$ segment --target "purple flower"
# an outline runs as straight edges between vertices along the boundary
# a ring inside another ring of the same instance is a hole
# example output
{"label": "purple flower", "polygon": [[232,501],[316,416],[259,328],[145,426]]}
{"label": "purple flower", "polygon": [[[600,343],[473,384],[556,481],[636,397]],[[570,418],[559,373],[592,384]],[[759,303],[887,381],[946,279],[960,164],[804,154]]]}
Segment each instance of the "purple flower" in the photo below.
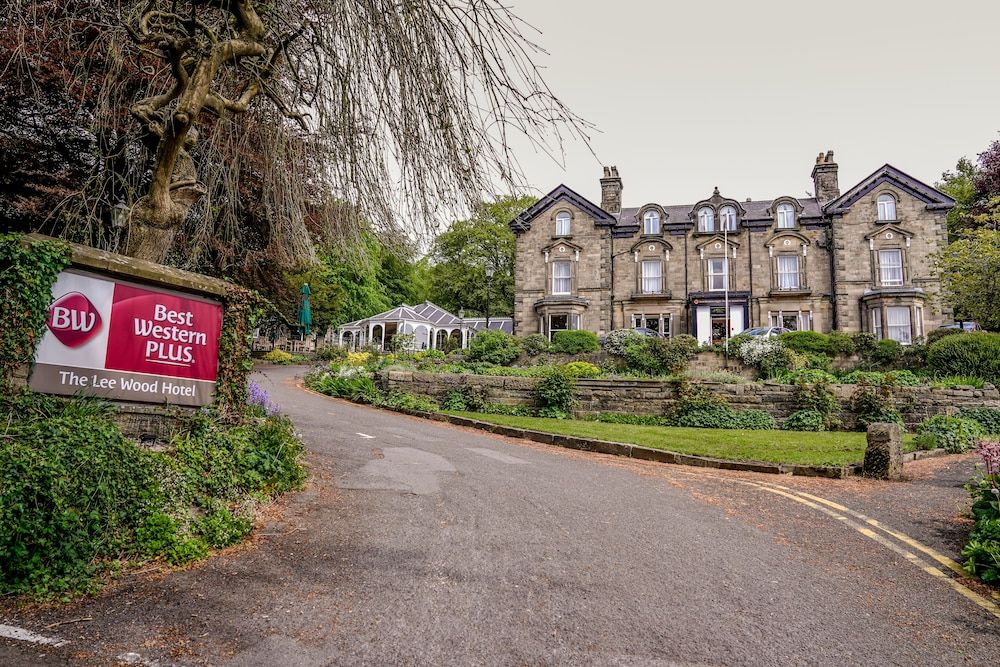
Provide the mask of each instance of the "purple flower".
{"label": "purple flower", "polygon": [[982,459],[986,469],[986,474],[989,476],[1000,474],[1000,440],[989,440],[983,439],[978,442],[977,452]]}
{"label": "purple flower", "polygon": [[248,383],[248,388],[247,405],[260,407],[264,414],[268,416],[274,415],[280,410],[276,403],[271,402],[268,392],[258,383],[251,379]]}

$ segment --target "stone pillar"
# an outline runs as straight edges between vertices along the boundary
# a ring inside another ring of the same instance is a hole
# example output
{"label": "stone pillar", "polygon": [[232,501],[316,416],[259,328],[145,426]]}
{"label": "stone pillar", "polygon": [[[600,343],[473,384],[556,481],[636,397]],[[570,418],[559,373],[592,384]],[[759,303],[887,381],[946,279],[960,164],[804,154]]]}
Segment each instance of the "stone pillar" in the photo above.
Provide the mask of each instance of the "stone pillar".
{"label": "stone pillar", "polygon": [[899,424],[893,423],[874,423],[869,425],[867,432],[867,444],[863,466],[863,476],[879,479],[896,480],[901,479],[903,470],[902,459],[902,430]]}

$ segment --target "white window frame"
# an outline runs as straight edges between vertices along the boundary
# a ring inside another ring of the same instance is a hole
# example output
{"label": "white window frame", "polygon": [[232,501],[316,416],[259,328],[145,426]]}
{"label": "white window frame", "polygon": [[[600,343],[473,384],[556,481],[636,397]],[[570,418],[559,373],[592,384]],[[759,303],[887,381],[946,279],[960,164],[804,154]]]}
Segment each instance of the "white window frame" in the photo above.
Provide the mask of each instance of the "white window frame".
{"label": "white window frame", "polygon": [[[800,256],[791,254],[783,254],[776,257],[776,268],[777,286],[779,290],[796,290],[801,289],[801,273]],[[788,270],[787,266],[783,268],[783,263],[794,259],[794,271]]]}
{"label": "white window frame", "polygon": [[[645,259],[641,261],[641,289],[643,294],[658,294],[663,292],[663,262],[660,260]],[[652,275],[646,270],[655,267],[655,275]]]}
{"label": "white window frame", "polygon": [[725,206],[720,211],[720,225],[719,230],[728,229],[728,231],[737,231],[738,217],[735,207],[731,206]]}
{"label": "white window frame", "polygon": [[699,232],[711,232],[715,231],[715,217],[714,210],[710,207],[702,207],[698,212],[698,228]]}
{"label": "white window frame", "polygon": [[882,338],[882,325],[881,308],[875,308],[871,310],[871,322],[872,332],[878,340]]}
{"label": "white window frame", "polygon": [[777,208],[777,228],[782,229],[791,229],[795,228],[795,211],[793,206],[788,203],[781,203]]}
{"label": "white window frame", "polygon": [[661,234],[661,222],[659,213],[656,211],[648,211],[643,215],[644,229],[644,234]]}
{"label": "white window frame", "polygon": [[570,213],[565,211],[557,213],[555,220],[555,236],[567,236],[571,235],[571,221],[572,217]]}
{"label": "white window frame", "polygon": [[[708,291],[724,291],[728,289],[729,274],[728,257],[720,258],[708,258],[707,261]],[[714,277],[722,276],[722,287],[715,287]],[[721,272],[712,271],[717,262],[722,262],[722,268]]]}
{"label": "white window frame", "polygon": [[[883,286],[900,286],[904,285],[903,250],[899,248],[887,248],[878,250],[879,264],[879,283]],[[887,263],[886,257],[898,257],[898,264],[894,263]]]}
{"label": "white window frame", "polygon": [[893,221],[897,220],[897,203],[895,197],[889,194],[882,194],[877,199],[877,207],[878,219],[881,221]]}
{"label": "white window frame", "polygon": [[[894,340],[904,345],[912,345],[912,314],[909,306],[888,306],[886,309],[886,332],[887,338]],[[905,318],[901,317],[905,313]]]}
{"label": "white window frame", "polygon": [[[568,295],[572,293],[572,263],[568,260],[552,261],[552,295]],[[560,271],[561,267],[565,267],[565,275],[560,275]]]}

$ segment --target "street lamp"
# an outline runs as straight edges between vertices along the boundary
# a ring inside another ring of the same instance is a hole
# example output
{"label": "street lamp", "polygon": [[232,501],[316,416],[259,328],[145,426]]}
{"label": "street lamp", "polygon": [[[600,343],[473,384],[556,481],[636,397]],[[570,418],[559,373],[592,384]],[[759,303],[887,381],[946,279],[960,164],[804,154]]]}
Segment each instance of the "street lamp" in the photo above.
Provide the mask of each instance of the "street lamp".
{"label": "street lamp", "polygon": [[492,280],[495,272],[495,268],[492,263],[486,265],[485,271],[487,280],[486,303],[486,330],[489,330],[490,320],[490,300]]}

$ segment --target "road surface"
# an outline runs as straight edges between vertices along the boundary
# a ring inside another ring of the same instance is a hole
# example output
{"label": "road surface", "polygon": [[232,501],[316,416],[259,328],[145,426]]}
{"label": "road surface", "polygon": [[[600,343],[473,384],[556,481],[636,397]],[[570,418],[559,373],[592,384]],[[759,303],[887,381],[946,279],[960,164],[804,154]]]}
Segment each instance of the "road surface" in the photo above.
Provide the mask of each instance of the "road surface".
{"label": "road surface", "polygon": [[267,368],[260,379],[296,425],[309,450],[311,485],[270,509],[255,539],[182,572],[136,573],[94,599],[40,610],[0,606],[0,624],[67,643],[57,646],[0,638],[0,665],[125,664],[166,665],[792,665],[803,664],[996,665],[1000,655],[1000,618],[985,598],[958,583],[935,555],[956,557],[967,529],[960,521],[967,502],[961,485],[973,468],[969,457],[920,462],[907,470],[918,479],[904,485],[856,480],[832,481],[725,472],[626,460],[504,438],[364,407],[305,392],[294,384],[298,368]]}

